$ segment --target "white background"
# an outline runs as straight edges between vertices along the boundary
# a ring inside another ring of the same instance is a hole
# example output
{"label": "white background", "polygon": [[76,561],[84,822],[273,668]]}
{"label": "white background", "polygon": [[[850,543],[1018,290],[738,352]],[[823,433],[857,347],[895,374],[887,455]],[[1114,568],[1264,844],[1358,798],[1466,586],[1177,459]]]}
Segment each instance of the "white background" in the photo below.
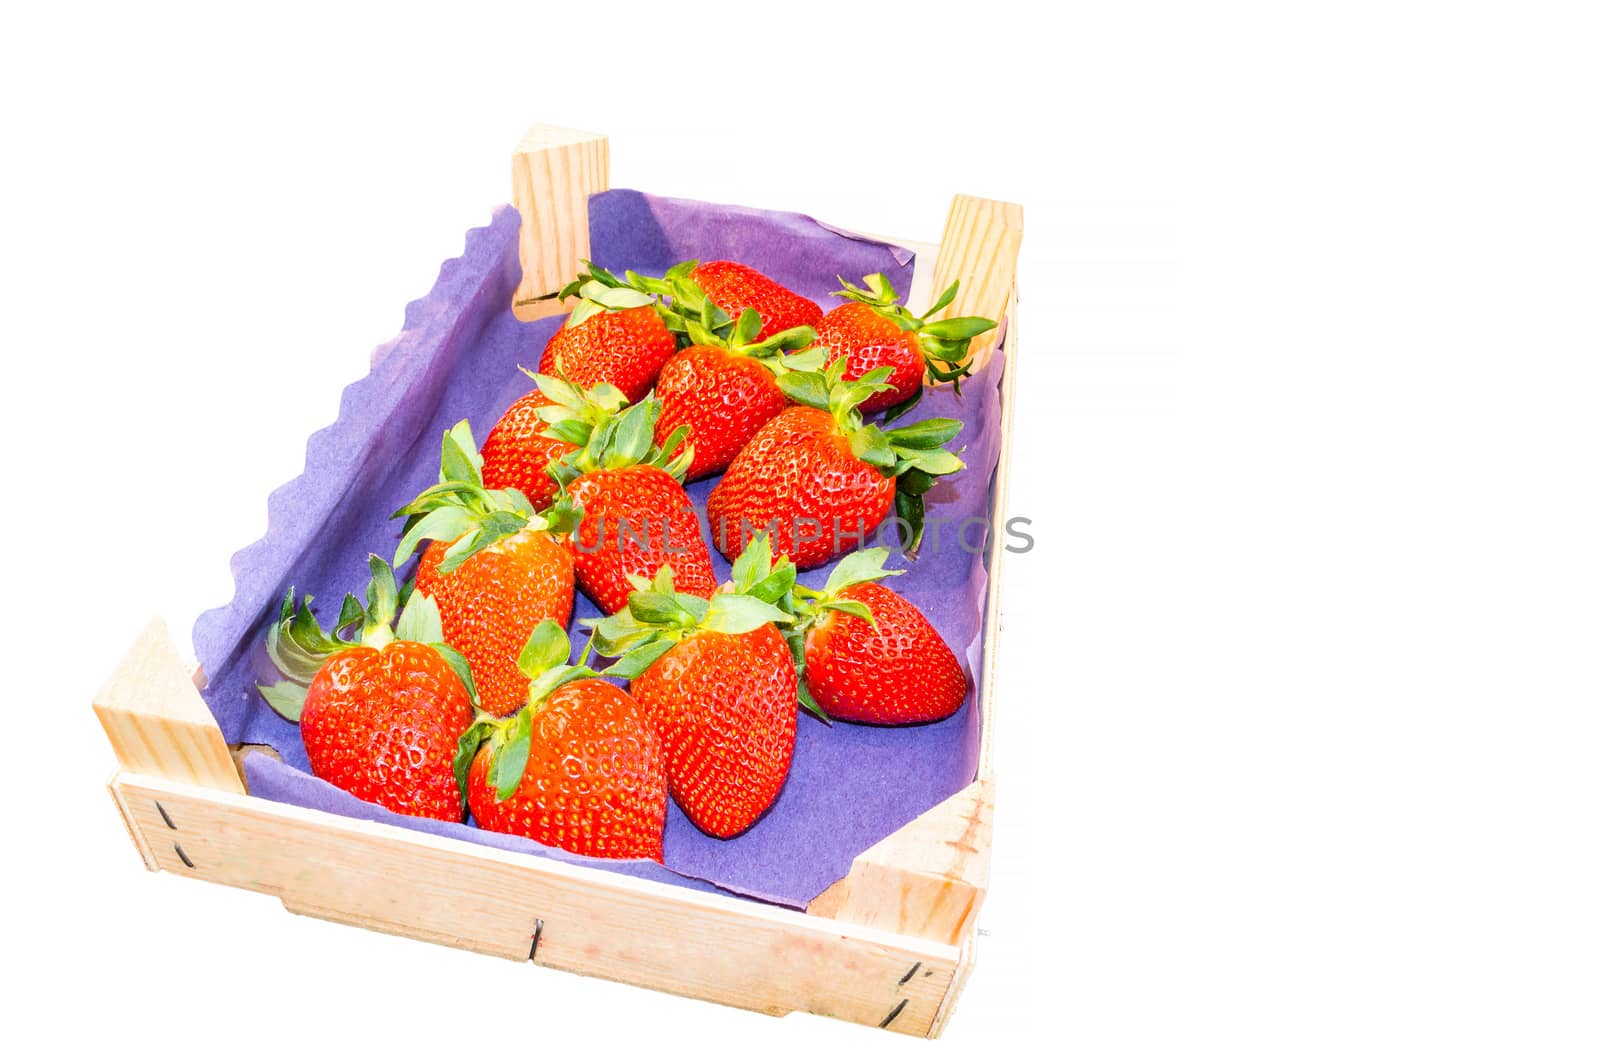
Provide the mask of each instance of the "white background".
{"label": "white background", "polygon": [[[1600,873],[1597,869],[1600,229],[1595,26],[1548,4],[900,5],[883,1],[784,14],[760,4],[450,6],[393,4],[360,14],[294,5],[28,5],[3,29],[5,502],[6,930],[6,1037],[139,1055],[262,1055],[277,1046],[365,1055],[576,1055],[711,1043],[728,1055],[1007,1055],[1026,1049],[1078,1057],[1593,1056],[1600,1045]],[[782,1021],[292,917],[267,898],[143,872],[101,785],[114,764],[88,702],[141,625],[161,613],[179,630],[230,595],[228,555],[263,532],[266,493],[301,469],[304,442],[472,227],[509,196],[509,149],[533,119],[609,132],[616,185],[811,213],[840,225],[935,240],[954,190],[1025,203],[1024,326],[1011,513],[1033,518],[1039,548],[1008,565],[997,743],[1001,796],[979,966],[944,1040],[930,1045],[802,1015]]]}

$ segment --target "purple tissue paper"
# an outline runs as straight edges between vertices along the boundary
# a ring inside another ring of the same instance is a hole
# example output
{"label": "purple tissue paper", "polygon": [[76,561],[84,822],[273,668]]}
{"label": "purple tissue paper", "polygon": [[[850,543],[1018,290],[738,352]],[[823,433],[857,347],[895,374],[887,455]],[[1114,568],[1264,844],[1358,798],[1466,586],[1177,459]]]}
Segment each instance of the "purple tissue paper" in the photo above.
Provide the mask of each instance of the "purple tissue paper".
{"label": "purple tissue paper", "polygon": [[[751,830],[729,841],[707,837],[669,806],[664,863],[589,859],[471,826],[404,817],[359,800],[310,775],[298,730],[267,707],[254,686],[277,678],[264,649],[266,631],[288,587],[314,595],[326,620],[346,591],[363,592],[369,552],[392,556],[401,526],[388,515],[436,479],[440,438],[449,425],[467,417],[480,444],[499,415],[531,385],[517,365],[535,366],[561,316],[522,324],[509,309],[519,276],[516,210],[501,206],[487,227],[469,231],[463,256],[446,262],[430,295],[408,305],[401,334],[373,353],[371,373],[345,390],[338,420],[308,440],[305,473],[271,494],[268,533],[233,557],[236,593],[230,605],[202,614],[194,629],[195,652],[209,680],[203,694],[229,743],[269,744],[282,758],[250,753],[245,760],[247,785],[254,796],[705,890],[716,889],[800,909],[848,871],[854,856],[968,784],[975,776],[978,752],[983,620],[992,479],[999,455],[1001,352],[963,384],[959,398],[948,386],[930,390],[911,419],[951,415],[967,423],[954,445],[963,446],[967,469],[938,483],[926,498],[930,529],[919,559],[907,560],[894,548],[889,565],[909,571],[887,583],[919,607],[965,663],[974,689],[958,714],[935,724],[894,728],[822,723],[802,712],[791,773],[775,805]],[[692,202],[615,189],[590,199],[591,247],[597,265],[658,274],[684,258],[742,260],[829,308],[838,275],[853,280],[884,271],[903,295],[909,290],[914,256],[904,249],[843,233],[802,215]],[[576,621],[599,613],[580,592],[570,629],[579,647],[585,638]],[[714,479],[690,485],[709,542],[703,507]],[[820,588],[829,567],[801,573],[803,583]],[[719,580],[728,578],[728,565],[711,549]]]}

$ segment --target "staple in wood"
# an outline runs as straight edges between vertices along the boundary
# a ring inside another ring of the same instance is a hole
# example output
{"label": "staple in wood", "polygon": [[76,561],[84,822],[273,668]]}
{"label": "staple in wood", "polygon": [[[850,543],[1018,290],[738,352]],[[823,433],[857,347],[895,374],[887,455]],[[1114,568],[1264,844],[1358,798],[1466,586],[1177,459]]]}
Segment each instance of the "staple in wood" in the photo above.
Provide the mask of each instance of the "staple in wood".
{"label": "staple in wood", "polygon": [[543,919],[536,919],[535,929],[532,938],[532,943],[528,959],[530,962],[535,960],[536,955],[542,933],[543,925]]}

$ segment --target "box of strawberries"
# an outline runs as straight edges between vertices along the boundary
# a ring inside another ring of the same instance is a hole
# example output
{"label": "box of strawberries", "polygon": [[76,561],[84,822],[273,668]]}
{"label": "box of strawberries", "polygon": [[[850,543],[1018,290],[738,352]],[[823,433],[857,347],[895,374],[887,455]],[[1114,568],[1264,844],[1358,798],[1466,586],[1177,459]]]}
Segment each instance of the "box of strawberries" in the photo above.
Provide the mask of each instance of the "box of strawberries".
{"label": "box of strawberries", "polygon": [[306,472],[272,494],[267,535],[235,555],[235,599],[197,622],[191,668],[158,621],[140,639],[94,704],[121,763],[110,789],[147,866],[277,894],[291,910],[775,1013],[811,1011],[919,1035],[937,1035],[962,985],[985,888],[993,778],[988,763],[1010,384],[1016,357],[1014,282],[1022,212],[1014,205],[958,196],[938,247],[846,233],[804,216],[610,190],[604,137],[538,125],[513,154],[513,204],[477,230],[343,400],[338,420],[308,441]]}

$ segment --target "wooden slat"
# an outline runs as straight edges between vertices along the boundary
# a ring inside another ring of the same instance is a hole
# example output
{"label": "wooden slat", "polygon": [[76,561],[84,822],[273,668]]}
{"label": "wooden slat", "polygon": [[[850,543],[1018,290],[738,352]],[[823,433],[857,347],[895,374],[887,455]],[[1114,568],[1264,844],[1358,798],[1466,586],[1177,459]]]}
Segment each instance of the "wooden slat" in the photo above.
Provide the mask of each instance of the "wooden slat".
{"label": "wooden slat", "polygon": [[213,716],[200,696],[164,622],[156,618],[145,629],[97,695],[93,706],[123,769],[223,791],[243,793],[244,787]]}
{"label": "wooden slat", "polygon": [[589,258],[588,198],[609,188],[609,147],[604,135],[546,125],[535,125],[528,130],[512,155],[513,201],[522,218],[518,249],[523,272],[512,306],[518,319],[531,320],[568,311],[570,306],[553,296],[578,273],[582,260]]}
{"label": "wooden slat", "polygon": [[985,607],[982,692],[981,701],[984,711],[980,736],[979,775],[993,776],[992,750],[995,727],[997,678],[996,651],[1001,630],[1000,595],[1007,541],[1006,524],[1010,516],[1008,503],[1012,450],[1013,401],[1020,360],[1019,299],[1014,289],[1009,301],[1007,332],[1004,345],[1006,359],[1001,384],[1001,447],[992,488],[991,547],[988,559],[988,586]]}
{"label": "wooden slat", "polygon": [[[1000,322],[1005,318],[1015,283],[1017,259],[1023,234],[1023,213],[1021,205],[957,194],[953,200],[940,245],[940,250],[933,276],[932,292],[936,296],[958,279],[961,285],[957,298],[939,317],[979,315]],[[985,364],[999,335],[997,329],[973,340],[971,348],[974,367]]]}
{"label": "wooden slat", "polygon": [[541,923],[535,963],[777,1015],[806,1011],[920,1036],[929,1036],[960,973],[961,949],[714,894],[703,893],[334,815],[122,773],[112,787],[160,869],[277,896],[294,911],[518,960],[528,960],[537,924]]}
{"label": "wooden slat", "polygon": [[993,781],[986,775],[854,858],[850,873],[808,905],[808,913],[956,946],[969,936],[988,886],[990,837],[992,826]]}

